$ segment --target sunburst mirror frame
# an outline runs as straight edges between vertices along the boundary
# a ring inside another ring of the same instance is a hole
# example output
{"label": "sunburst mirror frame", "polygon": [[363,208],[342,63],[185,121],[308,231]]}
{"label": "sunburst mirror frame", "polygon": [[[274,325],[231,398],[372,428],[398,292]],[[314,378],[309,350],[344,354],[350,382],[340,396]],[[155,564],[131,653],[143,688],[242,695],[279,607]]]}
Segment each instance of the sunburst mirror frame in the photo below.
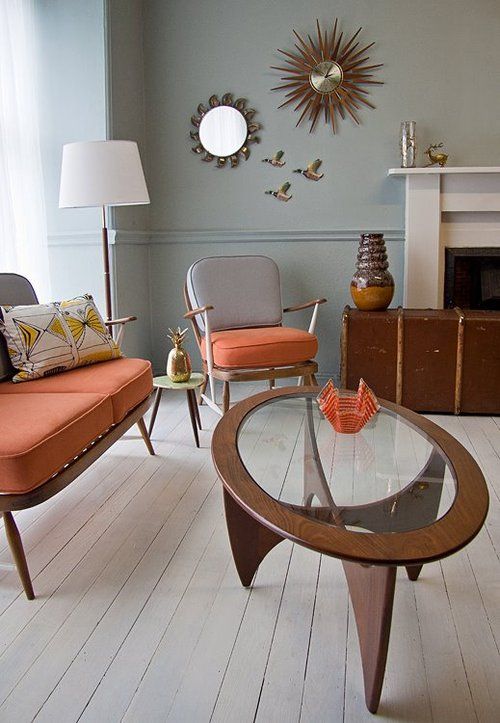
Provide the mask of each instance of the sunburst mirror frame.
{"label": "sunburst mirror frame", "polygon": [[[339,31],[339,21],[335,19],[331,32],[327,30],[321,31],[319,21],[316,20],[317,37],[314,41],[309,34],[306,41],[294,30],[292,30],[299,43],[294,43],[297,52],[289,52],[277,49],[285,58],[286,66],[270,66],[276,70],[283,71],[287,74],[280,79],[285,82],[271,90],[287,90],[286,99],[278,108],[297,102],[294,110],[303,109],[296,126],[305,120],[311,124],[308,132],[312,132],[323,110],[325,123],[330,123],[333,133],[336,133],[336,113],[343,120],[347,113],[357,125],[361,123],[357,113],[363,105],[373,109],[376,107],[365,97],[370,93],[364,86],[384,84],[382,81],[373,80],[373,72],[384,64],[367,64],[370,58],[365,54],[375,43],[359,48],[360,43],[356,40],[362,30],[361,26],[348,40],[344,40],[344,33]],[[324,79],[325,89],[318,89],[318,78]]]}
{"label": "sunburst mirror frame", "polygon": [[[190,132],[190,138],[197,143],[192,149],[193,152],[200,155],[203,162],[211,162],[215,160],[217,167],[221,168],[227,166],[233,168],[238,166],[240,159],[248,160],[250,153],[249,145],[253,143],[260,143],[260,138],[254,134],[262,127],[260,123],[254,121],[253,118],[257,111],[255,109],[247,107],[247,100],[243,98],[233,99],[232,93],[225,93],[219,101],[218,95],[213,95],[209,98],[208,107],[201,103],[197,106],[197,113],[191,117],[191,123],[198,129]],[[246,123],[247,129],[247,134],[242,146],[232,154],[227,156],[217,156],[212,154],[205,148],[200,140],[199,132],[199,128],[203,118],[211,110],[220,106],[229,106],[240,112]]]}

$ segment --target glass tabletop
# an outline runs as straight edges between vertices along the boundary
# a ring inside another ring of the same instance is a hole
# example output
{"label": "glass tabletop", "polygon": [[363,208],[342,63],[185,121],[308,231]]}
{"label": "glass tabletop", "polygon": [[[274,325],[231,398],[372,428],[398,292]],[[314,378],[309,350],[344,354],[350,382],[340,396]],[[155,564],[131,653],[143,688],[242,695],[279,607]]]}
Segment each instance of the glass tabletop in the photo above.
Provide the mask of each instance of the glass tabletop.
{"label": "glass tabletop", "polygon": [[456,493],[455,474],[436,443],[421,430],[391,410],[382,408],[361,431],[355,434],[338,434],[320,412],[314,394],[295,395],[291,397],[281,397],[260,405],[250,412],[243,421],[238,432],[238,453],[243,464],[256,483],[269,495],[295,511],[328,524],[360,532],[388,533],[415,530],[431,524],[445,514],[452,506]]}

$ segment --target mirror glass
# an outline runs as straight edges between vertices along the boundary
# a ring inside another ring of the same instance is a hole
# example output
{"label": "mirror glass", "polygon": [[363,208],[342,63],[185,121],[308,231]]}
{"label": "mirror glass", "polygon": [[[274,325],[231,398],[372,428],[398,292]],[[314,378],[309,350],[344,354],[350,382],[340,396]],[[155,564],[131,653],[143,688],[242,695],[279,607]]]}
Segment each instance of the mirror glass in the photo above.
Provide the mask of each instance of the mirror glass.
{"label": "mirror glass", "polygon": [[235,154],[245,143],[248,132],[246,119],[239,110],[230,106],[218,106],[208,111],[203,117],[199,126],[199,140],[205,149],[214,156],[226,157]]}

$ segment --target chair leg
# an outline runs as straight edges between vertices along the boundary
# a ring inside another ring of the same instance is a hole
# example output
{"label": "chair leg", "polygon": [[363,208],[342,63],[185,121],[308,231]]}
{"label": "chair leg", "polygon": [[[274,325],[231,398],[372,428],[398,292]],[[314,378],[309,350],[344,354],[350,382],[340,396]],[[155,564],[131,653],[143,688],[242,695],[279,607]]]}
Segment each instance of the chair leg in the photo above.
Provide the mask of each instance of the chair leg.
{"label": "chair leg", "polygon": [[230,400],[230,391],[229,382],[225,381],[223,383],[223,413],[225,413],[229,410]]}
{"label": "chair leg", "polygon": [[143,418],[138,420],[137,425],[148,450],[150,455],[155,455],[155,454],[148,432]]}
{"label": "chair leg", "polygon": [[4,511],[3,516],[7,540],[15,562],[17,570],[23,586],[26,596],[28,600],[33,600],[35,597],[29,572],[23,547],[21,538],[12,514],[10,511]]}
{"label": "chair leg", "polygon": [[317,386],[319,386],[317,379],[315,374],[312,374],[311,377],[311,381],[312,385]]}
{"label": "chair leg", "polygon": [[208,381],[208,376],[205,372],[204,376],[204,380],[200,388],[200,392],[199,403],[200,407],[203,403],[203,399],[202,395],[205,394]]}

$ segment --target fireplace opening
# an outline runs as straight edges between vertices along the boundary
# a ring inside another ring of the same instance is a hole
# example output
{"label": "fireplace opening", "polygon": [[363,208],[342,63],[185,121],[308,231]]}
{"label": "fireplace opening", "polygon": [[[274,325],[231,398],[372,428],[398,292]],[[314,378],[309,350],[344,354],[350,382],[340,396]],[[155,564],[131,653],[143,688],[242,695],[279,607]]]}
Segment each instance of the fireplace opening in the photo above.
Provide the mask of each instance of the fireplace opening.
{"label": "fireplace opening", "polygon": [[463,309],[479,309],[500,310],[500,248],[474,248],[446,248],[445,257],[444,308],[452,308],[457,306]]}

